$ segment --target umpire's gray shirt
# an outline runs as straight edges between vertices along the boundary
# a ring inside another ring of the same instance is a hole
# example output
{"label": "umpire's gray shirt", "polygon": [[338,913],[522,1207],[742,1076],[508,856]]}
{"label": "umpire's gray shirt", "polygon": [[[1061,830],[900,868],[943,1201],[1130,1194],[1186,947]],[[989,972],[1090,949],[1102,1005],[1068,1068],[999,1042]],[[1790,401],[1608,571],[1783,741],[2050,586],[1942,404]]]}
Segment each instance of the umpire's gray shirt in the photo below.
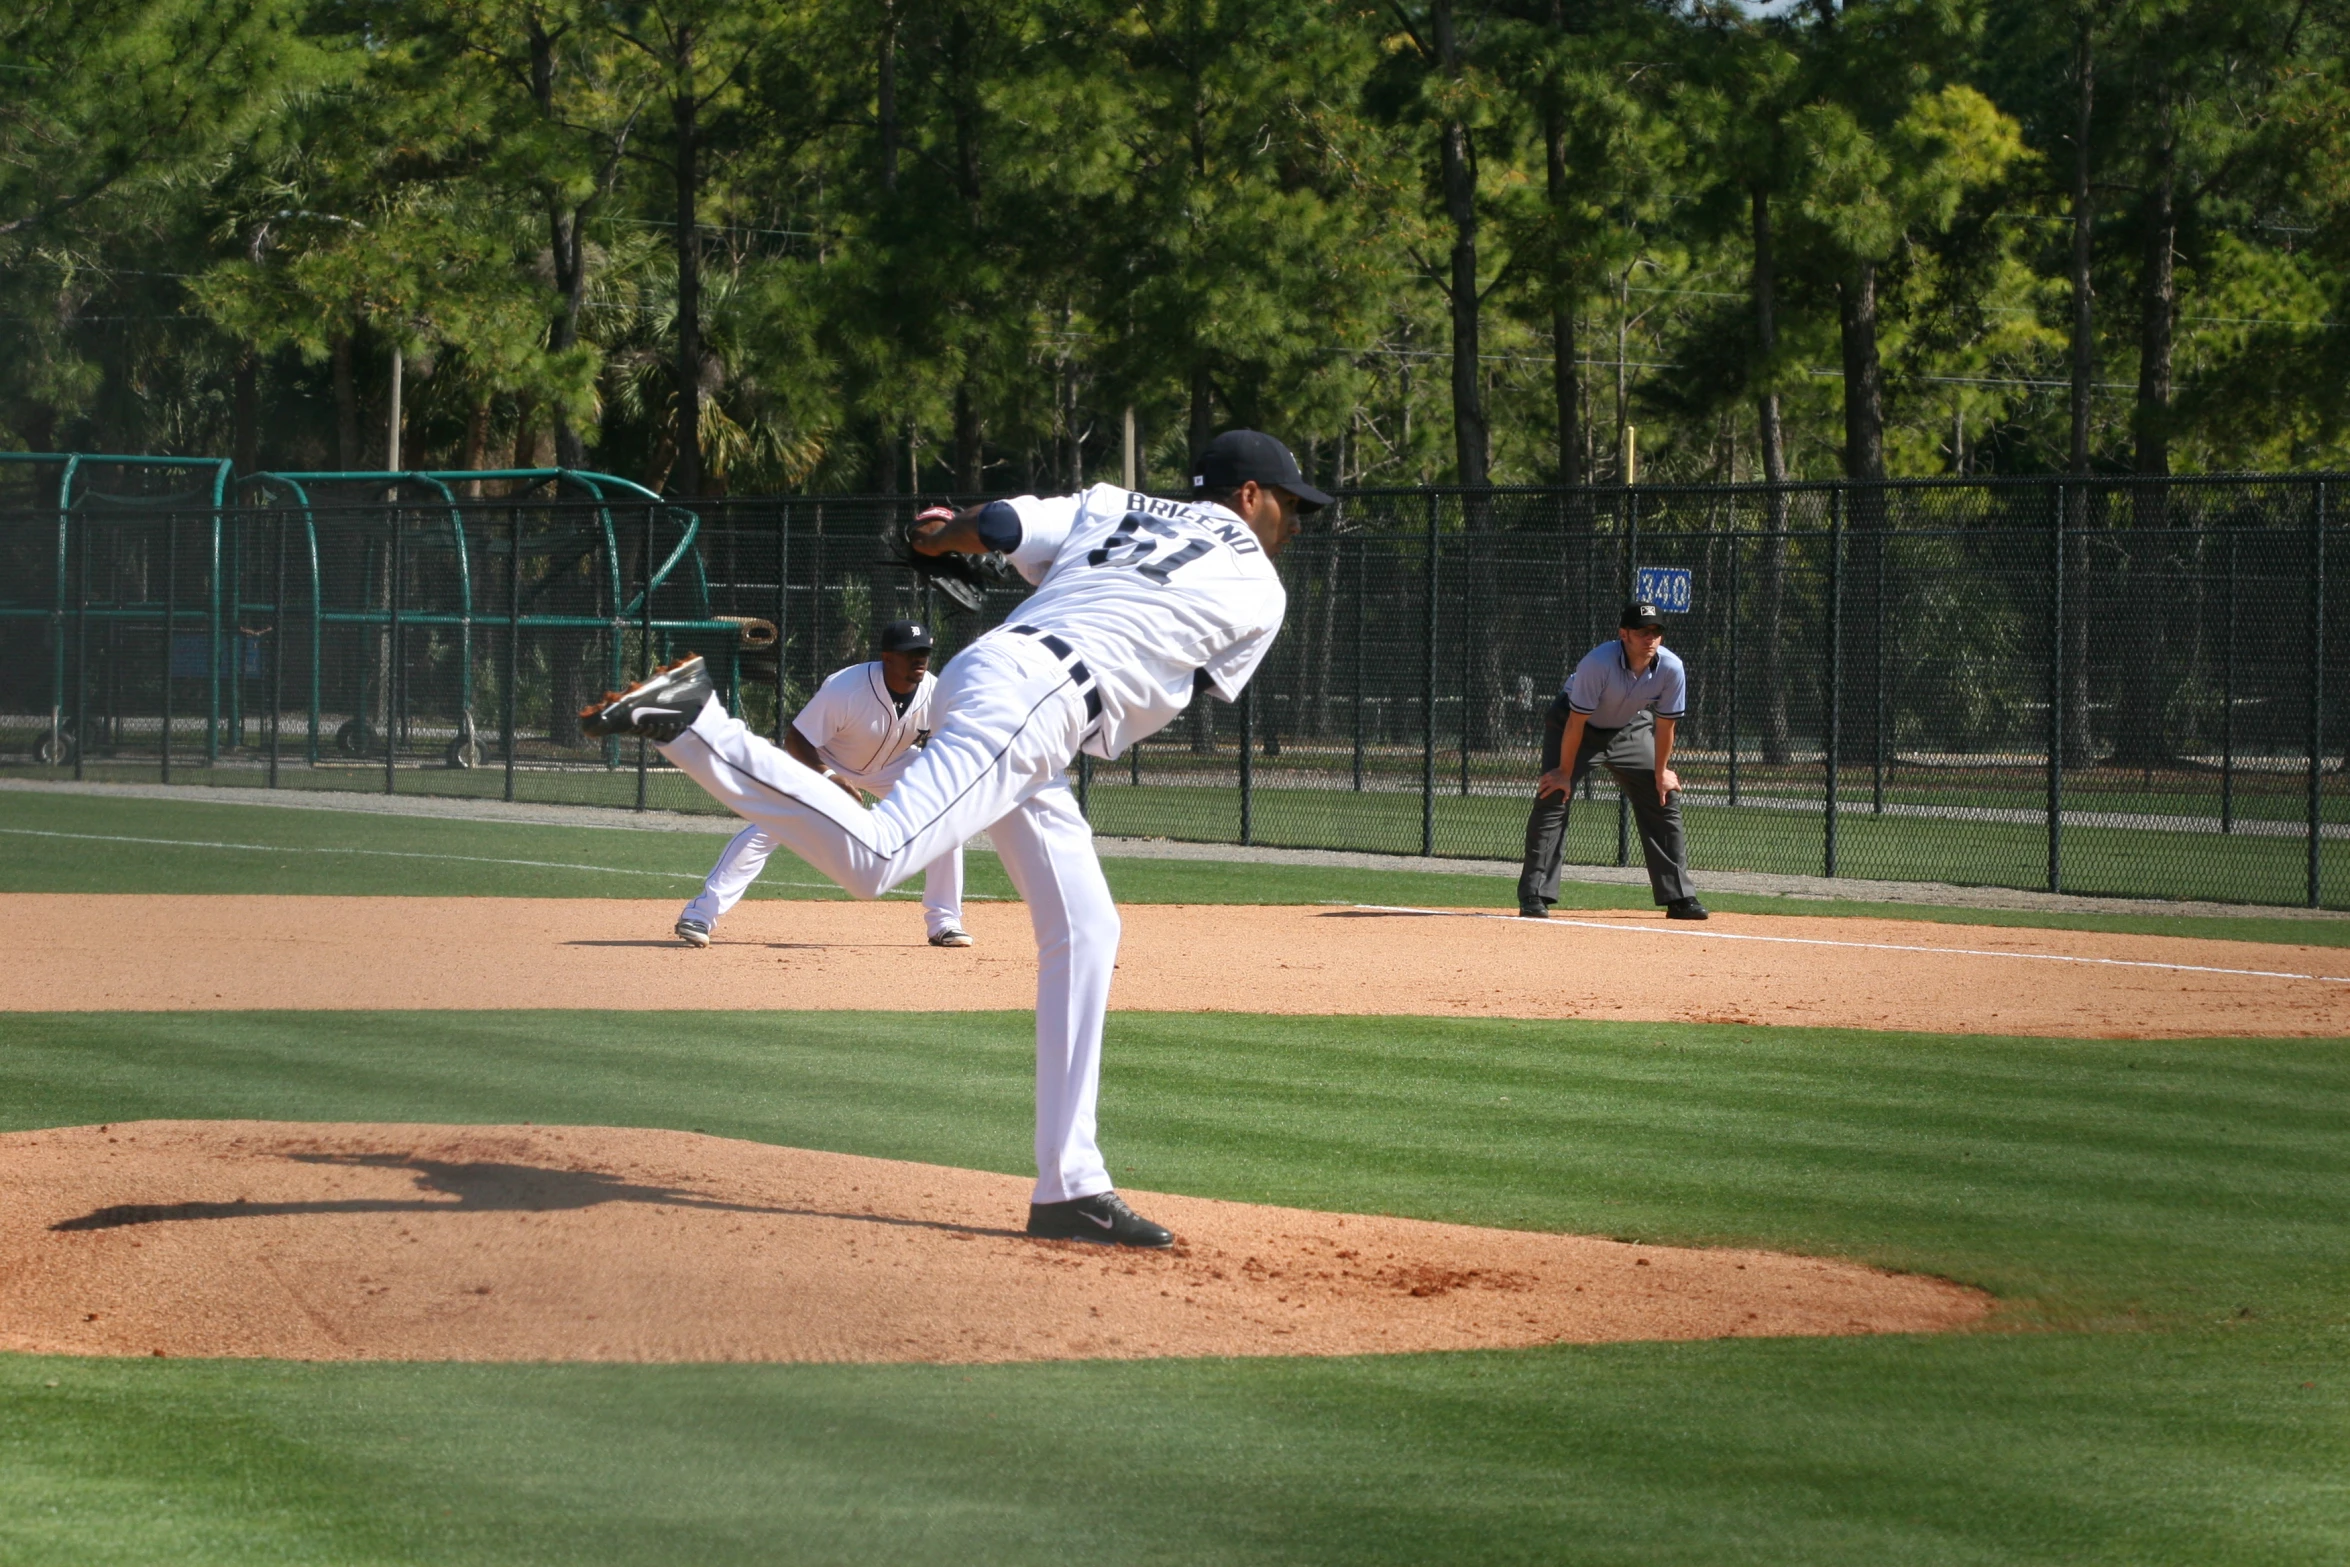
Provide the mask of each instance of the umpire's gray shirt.
{"label": "umpire's gray shirt", "polygon": [[1590,726],[1613,730],[1628,725],[1636,714],[1646,709],[1659,718],[1678,719],[1686,710],[1686,682],[1683,661],[1661,644],[1648,670],[1636,674],[1630,668],[1621,639],[1613,639],[1595,648],[1578,663],[1562,692],[1571,710],[1585,715]]}

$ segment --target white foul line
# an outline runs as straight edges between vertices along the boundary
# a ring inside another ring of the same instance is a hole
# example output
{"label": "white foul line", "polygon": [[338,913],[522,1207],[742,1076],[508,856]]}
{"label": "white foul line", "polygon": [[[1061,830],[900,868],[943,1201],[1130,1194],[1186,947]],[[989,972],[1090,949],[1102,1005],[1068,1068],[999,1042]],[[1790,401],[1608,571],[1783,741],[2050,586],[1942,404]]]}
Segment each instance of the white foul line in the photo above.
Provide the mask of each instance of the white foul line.
{"label": "white foul line", "polygon": [[[395,851],[351,847],[270,845],[65,832],[17,828],[0,828],[0,834],[67,840],[152,845],[279,854],[315,854],[402,858],[581,871],[597,873],[698,881],[705,879],[697,874],[622,867],[413,851]],[[769,878],[771,885],[840,891],[834,882],[812,882]],[[966,901],[1002,901],[990,895],[966,894]],[[916,897],[918,893],[894,891],[883,896]]]}
{"label": "white foul line", "polygon": [[[1622,933],[1693,937],[1706,939],[2030,960],[2091,965],[2116,966],[2246,977],[2262,977],[2350,984],[2350,977],[2058,954],[1949,948],[1921,945],[1866,942],[1688,929],[1675,926],[1573,920],[1551,916],[1546,924]],[[1475,910],[1419,908],[1352,904],[1362,912],[1434,916],[1466,917],[1518,921],[1520,917]]]}

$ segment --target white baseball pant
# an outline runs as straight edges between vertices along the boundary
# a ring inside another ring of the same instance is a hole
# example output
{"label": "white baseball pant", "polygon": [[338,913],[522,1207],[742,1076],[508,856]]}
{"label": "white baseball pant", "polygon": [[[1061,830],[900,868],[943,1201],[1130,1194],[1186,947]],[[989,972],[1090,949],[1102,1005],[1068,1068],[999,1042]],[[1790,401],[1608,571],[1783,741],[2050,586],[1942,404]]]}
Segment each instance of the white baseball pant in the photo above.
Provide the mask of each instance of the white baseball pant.
{"label": "white baseball pant", "polygon": [[982,639],[947,664],[933,699],[933,734],[887,796],[869,811],[710,701],[688,731],[658,749],[713,797],[858,897],[876,897],[984,829],[990,832],[1009,878],[1029,907],[1037,946],[1035,1192],[1037,1204],[1072,1200],[1113,1188],[1095,1139],[1102,1028],[1122,926],[1065,771],[1090,721],[1083,695],[1062,662],[1032,639],[999,633]]}
{"label": "white baseball pant", "polygon": [[[723,848],[700,893],[685,906],[680,918],[696,920],[713,930],[721,917],[738,903],[762,871],[777,842],[766,830],[754,824],[741,829]],[[925,868],[923,906],[926,931],[933,938],[945,930],[962,926],[964,869],[961,844]]]}

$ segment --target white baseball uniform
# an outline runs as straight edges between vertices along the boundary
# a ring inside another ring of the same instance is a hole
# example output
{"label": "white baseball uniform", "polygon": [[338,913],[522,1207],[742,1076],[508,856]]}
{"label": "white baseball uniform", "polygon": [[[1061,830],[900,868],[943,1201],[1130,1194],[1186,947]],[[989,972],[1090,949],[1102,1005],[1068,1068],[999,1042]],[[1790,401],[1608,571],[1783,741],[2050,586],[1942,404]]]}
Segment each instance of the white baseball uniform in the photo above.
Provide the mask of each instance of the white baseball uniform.
{"label": "white baseball uniform", "polygon": [[906,767],[892,793],[869,812],[855,807],[832,785],[711,703],[663,754],[728,806],[855,894],[872,898],[981,829],[989,830],[1009,876],[1028,905],[1038,946],[1036,1203],[1059,1203],[1113,1189],[1095,1139],[1101,1034],[1121,926],[1066,773],[1078,749],[1107,759],[1167,725],[1203,685],[1227,702],[1237,698],[1281,627],[1286,596],[1274,566],[1247,525],[1221,506],[1180,504],[1100,484],[1077,496],[1010,501],[1021,535],[1009,558],[1037,589],[1010,622],[980,638],[945,666],[932,707],[933,737]]}
{"label": "white baseball uniform", "polygon": [[[937,676],[927,671],[901,708],[886,684],[880,660],[841,668],[825,680],[791,723],[830,770],[875,796],[886,797],[928,734]],[[680,916],[712,928],[737,903],[763,869],[777,841],[755,822],[736,834],[722,850],[699,895],[688,903]],[[931,937],[962,926],[964,872],[960,842],[926,867],[923,903],[925,925]]]}

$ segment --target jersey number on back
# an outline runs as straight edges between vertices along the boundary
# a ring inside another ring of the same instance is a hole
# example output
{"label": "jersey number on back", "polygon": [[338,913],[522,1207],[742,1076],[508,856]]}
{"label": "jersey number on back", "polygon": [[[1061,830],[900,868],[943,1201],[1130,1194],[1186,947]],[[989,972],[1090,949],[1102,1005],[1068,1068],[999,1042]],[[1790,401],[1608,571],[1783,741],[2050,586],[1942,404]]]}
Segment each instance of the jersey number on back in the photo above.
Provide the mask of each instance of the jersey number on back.
{"label": "jersey number on back", "polygon": [[1164,586],[1172,573],[1214,548],[1214,540],[1195,536],[1171,553],[1152,560],[1162,542],[1180,539],[1184,532],[1164,520],[1130,510],[1105,542],[1087,554],[1088,566],[1132,566],[1139,574]]}

